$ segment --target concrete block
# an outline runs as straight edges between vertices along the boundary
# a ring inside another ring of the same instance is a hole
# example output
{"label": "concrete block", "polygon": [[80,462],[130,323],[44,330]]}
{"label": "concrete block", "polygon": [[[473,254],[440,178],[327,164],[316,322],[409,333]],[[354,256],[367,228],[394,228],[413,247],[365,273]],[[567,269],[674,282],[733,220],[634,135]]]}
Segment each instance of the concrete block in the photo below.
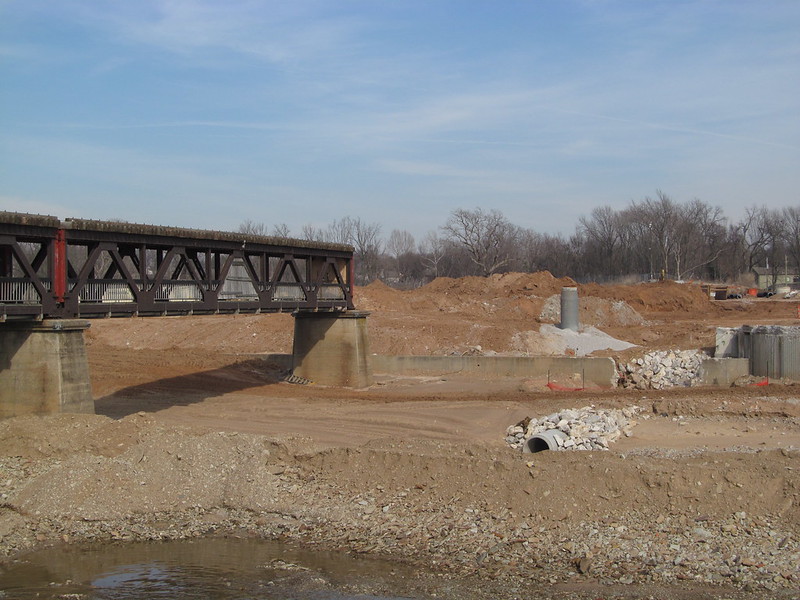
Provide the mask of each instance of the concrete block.
{"label": "concrete block", "polygon": [[731,386],[736,379],[748,376],[750,370],[748,358],[706,358],[701,364],[699,372],[700,382],[705,385],[726,386]]}

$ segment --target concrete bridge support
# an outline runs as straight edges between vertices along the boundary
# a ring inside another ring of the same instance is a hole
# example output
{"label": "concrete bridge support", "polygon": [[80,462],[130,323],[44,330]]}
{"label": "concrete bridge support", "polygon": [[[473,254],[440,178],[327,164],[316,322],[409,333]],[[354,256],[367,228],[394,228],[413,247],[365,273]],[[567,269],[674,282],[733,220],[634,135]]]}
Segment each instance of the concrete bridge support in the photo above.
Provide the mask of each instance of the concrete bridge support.
{"label": "concrete bridge support", "polygon": [[94,404],[91,392],[88,364],[83,333],[90,326],[87,320],[44,320],[39,322],[7,322],[0,324],[0,418],[29,414],[76,413],[94,413]]}
{"label": "concrete bridge support", "polygon": [[293,353],[293,374],[318,384],[357,388],[368,387],[373,382],[368,341],[366,318],[369,313],[361,311],[331,312],[308,312],[300,311],[294,314],[295,319]]}

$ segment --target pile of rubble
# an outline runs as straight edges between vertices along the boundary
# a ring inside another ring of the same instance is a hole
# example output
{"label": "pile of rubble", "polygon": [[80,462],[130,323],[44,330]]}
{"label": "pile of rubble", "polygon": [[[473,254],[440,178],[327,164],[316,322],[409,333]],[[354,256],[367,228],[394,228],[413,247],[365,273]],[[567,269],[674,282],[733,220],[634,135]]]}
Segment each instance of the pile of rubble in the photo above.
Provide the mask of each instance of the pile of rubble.
{"label": "pile of rubble", "polygon": [[648,389],[663,389],[673,387],[689,387],[699,383],[699,373],[701,365],[706,355],[700,351],[694,350],[684,351],[654,351],[632,361],[619,366],[620,384],[625,388]]}
{"label": "pile of rubble", "polygon": [[618,409],[598,409],[590,406],[579,409],[567,409],[536,420],[529,418],[507,428],[505,441],[514,449],[524,449],[527,440],[538,434],[555,431],[561,432],[551,437],[557,446],[551,449],[564,450],[608,450],[610,445],[623,435],[629,437],[636,422],[633,418],[642,408],[635,406]]}

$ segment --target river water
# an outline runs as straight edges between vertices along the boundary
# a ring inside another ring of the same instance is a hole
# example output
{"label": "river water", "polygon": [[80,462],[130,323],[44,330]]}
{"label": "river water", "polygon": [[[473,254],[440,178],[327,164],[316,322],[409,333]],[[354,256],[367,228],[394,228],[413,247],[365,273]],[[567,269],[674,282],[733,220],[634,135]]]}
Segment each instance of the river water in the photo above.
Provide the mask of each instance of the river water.
{"label": "river water", "polygon": [[306,551],[276,542],[248,539],[210,539],[184,541],[136,543],[56,547],[29,554],[0,570],[0,599],[100,600],[155,599],[185,600],[192,599],[225,600],[397,600],[410,597],[396,595],[398,589],[405,588],[415,574],[410,569],[385,561],[350,557],[344,554]]}

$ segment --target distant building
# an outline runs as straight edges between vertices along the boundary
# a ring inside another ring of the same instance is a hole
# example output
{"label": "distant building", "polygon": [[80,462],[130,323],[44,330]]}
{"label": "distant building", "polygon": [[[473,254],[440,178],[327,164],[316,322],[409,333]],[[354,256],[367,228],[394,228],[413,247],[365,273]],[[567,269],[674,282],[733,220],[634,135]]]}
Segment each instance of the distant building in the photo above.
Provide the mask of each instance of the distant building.
{"label": "distant building", "polygon": [[775,273],[772,268],[760,267],[754,267],[752,270],[755,276],[755,284],[758,289],[765,290],[773,287],[784,286],[788,286],[794,288],[800,287],[800,276],[796,268],[786,269],[780,266]]}

